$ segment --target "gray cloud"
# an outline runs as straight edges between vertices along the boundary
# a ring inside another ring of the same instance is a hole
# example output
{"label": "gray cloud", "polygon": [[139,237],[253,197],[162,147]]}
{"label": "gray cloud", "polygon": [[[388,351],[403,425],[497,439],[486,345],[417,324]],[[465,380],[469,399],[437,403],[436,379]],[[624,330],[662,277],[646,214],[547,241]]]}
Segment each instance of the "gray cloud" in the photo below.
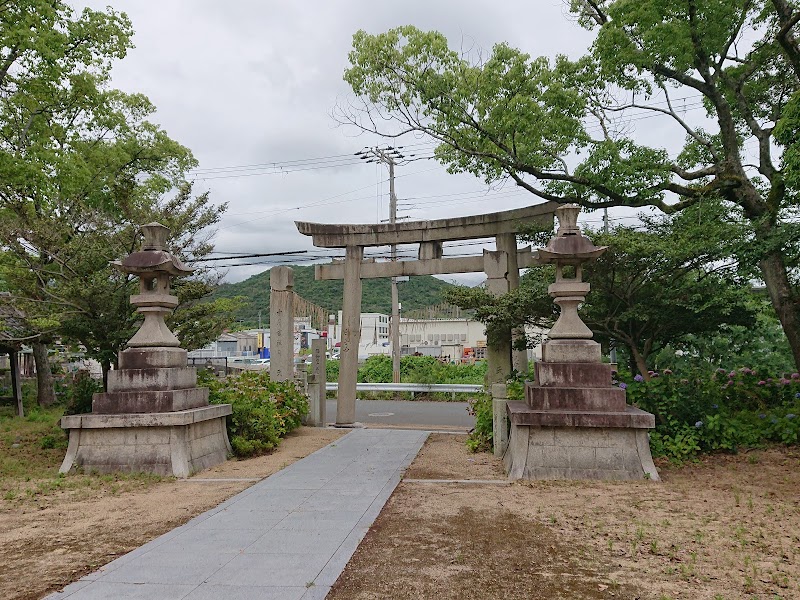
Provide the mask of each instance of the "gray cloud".
{"label": "gray cloud", "polygon": [[[74,5],[102,9],[109,3],[130,15],[136,31],[136,47],[114,70],[113,84],[121,89],[145,93],[158,107],[156,119],[172,137],[191,148],[204,169],[333,156],[351,153],[381,141],[340,126],[329,116],[337,102],[348,97],[348,87],[342,80],[353,33],[362,28],[374,34],[405,23],[444,32],[453,46],[487,52],[493,44],[504,41],[535,55],[582,54],[592,37],[566,18],[563,0],[507,0],[501,3],[479,0],[380,2],[356,0],[333,2],[260,2],[256,0],[163,0],[157,3],[138,0],[76,0]],[[374,222],[388,216],[386,171],[367,164],[326,169],[214,179],[211,173],[197,176],[196,191],[209,190],[215,203],[229,202],[229,210],[216,237],[218,251],[267,252],[312,248],[308,239],[296,232],[294,219],[324,222]],[[527,205],[536,200],[508,186],[490,200],[473,193],[486,188],[484,183],[468,175],[452,176],[432,161],[422,161],[398,168],[397,193],[405,204],[402,214],[422,219],[487,212]],[[228,280],[239,280],[262,270],[258,265],[229,270]],[[664,135],[656,126],[651,135]]]}

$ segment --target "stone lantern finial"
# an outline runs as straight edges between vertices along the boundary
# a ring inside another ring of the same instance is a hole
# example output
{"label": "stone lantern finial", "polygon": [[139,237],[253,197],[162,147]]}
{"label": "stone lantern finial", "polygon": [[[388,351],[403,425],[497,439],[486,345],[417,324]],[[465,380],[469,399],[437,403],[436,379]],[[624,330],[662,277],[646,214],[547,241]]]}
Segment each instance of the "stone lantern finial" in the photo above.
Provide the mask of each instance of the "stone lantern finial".
{"label": "stone lantern finial", "polygon": [[580,230],[577,224],[577,218],[581,208],[575,204],[565,204],[556,209],[556,214],[559,224],[557,232],[557,236],[580,235]]}
{"label": "stone lantern finial", "polygon": [[140,229],[144,236],[144,240],[142,246],[142,251],[167,251],[168,247],[167,242],[170,232],[169,228],[157,222],[152,222],[142,226]]}

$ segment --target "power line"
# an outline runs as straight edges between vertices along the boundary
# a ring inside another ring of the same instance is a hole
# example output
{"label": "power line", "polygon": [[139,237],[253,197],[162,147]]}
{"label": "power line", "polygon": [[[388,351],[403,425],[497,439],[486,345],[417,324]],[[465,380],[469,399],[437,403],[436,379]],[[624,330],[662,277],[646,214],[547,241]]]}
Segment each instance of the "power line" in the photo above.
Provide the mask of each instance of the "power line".
{"label": "power line", "polygon": [[205,262],[216,261],[231,260],[247,258],[265,257],[276,256],[307,254],[309,250],[298,250],[292,251],[270,253],[264,253],[244,254],[236,256],[215,257],[199,258],[193,259],[188,262]]}

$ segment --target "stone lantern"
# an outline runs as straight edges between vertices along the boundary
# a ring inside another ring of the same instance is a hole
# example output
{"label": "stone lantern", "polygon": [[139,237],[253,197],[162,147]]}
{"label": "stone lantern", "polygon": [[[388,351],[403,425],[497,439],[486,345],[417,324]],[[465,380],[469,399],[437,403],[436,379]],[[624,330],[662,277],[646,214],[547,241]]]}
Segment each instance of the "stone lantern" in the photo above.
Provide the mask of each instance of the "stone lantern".
{"label": "stone lantern", "polygon": [[226,416],[232,413],[230,405],[210,405],[208,388],[198,387],[196,369],[187,365],[187,353],[163,320],[178,304],[178,298],[170,294],[170,278],[189,274],[193,271],[168,251],[169,228],[157,223],[150,223],[141,227],[144,238],[142,249],[112,264],[115,269],[139,277],[139,293],[132,296],[130,301],[144,317],[143,323],[118,357],[119,368],[109,372],[106,392],[93,395],[92,414],[64,416],[60,425],[69,431],[69,447],[60,471],[65,472],[75,466],[98,471],[137,471],[185,477],[196,471],[225,461],[230,451],[226,428]]}
{"label": "stone lantern", "polygon": [[[591,285],[582,281],[582,264],[595,259],[605,251],[607,247],[597,247],[586,237],[582,235],[577,225],[577,218],[580,208],[576,205],[563,205],[556,210],[559,226],[556,237],[552,238],[546,248],[538,251],[541,264],[556,264],[556,281],[548,287],[548,293],[561,310],[559,318],[548,334],[548,340],[573,340],[590,339],[594,336],[591,331],[583,322],[578,313],[578,306],[584,302]],[[573,277],[565,277],[565,268],[574,269]]]}
{"label": "stone lantern", "polygon": [[120,261],[115,261],[111,263],[116,269],[125,273],[139,276],[139,294],[132,296],[130,301],[144,317],[144,321],[137,332],[126,345],[130,348],[163,347],[180,347],[179,339],[166,326],[164,319],[178,304],[178,298],[170,294],[170,281],[171,277],[191,274],[194,270],[185,266],[179,259],[168,252],[167,239],[170,233],[168,228],[158,223],[150,223],[141,227],[144,238],[143,248]]}
{"label": "stone lantern", "polygon": [[556,236],[538,254],[540,264],[555,264],[557,278],[547,291],[562,311],[542,347],[542,361],[535,364],[535,381],[526,383],[525,402],[507,402],[507,410],[511,426],[510,440],[503,462],[511,479],[659,479],[650,452],[647,430],[655,426],[654,416],[626,403],[625,390],[612,384],[612,365],[602,362],[600,344],[592,340],[593,334],[579,316],[578,309],[590,290],[590,285],[582,280],[582,268],[585,263],[599,257],[607,248],[594,245],[577,227],[578,205],[563,205],[556,210],[559,226]]}

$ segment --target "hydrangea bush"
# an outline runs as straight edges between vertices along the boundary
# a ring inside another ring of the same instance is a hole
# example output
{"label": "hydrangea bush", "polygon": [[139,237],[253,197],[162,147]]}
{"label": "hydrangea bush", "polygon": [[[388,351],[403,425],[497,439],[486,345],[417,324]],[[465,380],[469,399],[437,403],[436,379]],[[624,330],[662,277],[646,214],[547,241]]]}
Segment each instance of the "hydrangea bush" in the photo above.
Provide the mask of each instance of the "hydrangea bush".
{"label": "hydrangea bush", "polygon": [[274,449],[286,434],[301,425],[302,419],[308,412],[308,398],[291,382],[279,382],[271,380],[267,371],[245,371],[235,376],[230,376],[225,379],[218,379],[204,371],[199,371],[199,384],[210,388],[210,403],[215,404],[231,404],[233,411],[227,422],[229,439],[235,455],[239,457],[244,457],[267,453]]}
{"label": "hydrangea bush", "polygon": [[617,385],[627,391],[628,401],[656,416],[656,429],[650,436],[652,453],[657,456],[665,456],[676,462],[687,460],[702,452],[723,451],[734,452],[743,447],[759,447],[772,443],[797,444],[800,436],[800,374],[796,373],[779,377],[769,377],[748,368],[731,371],[720,369],[710,374],[701,372],[675,374],[668,370],[661,372],[651,372],[649,381],[638,375],[626,381],[618,381]]}

